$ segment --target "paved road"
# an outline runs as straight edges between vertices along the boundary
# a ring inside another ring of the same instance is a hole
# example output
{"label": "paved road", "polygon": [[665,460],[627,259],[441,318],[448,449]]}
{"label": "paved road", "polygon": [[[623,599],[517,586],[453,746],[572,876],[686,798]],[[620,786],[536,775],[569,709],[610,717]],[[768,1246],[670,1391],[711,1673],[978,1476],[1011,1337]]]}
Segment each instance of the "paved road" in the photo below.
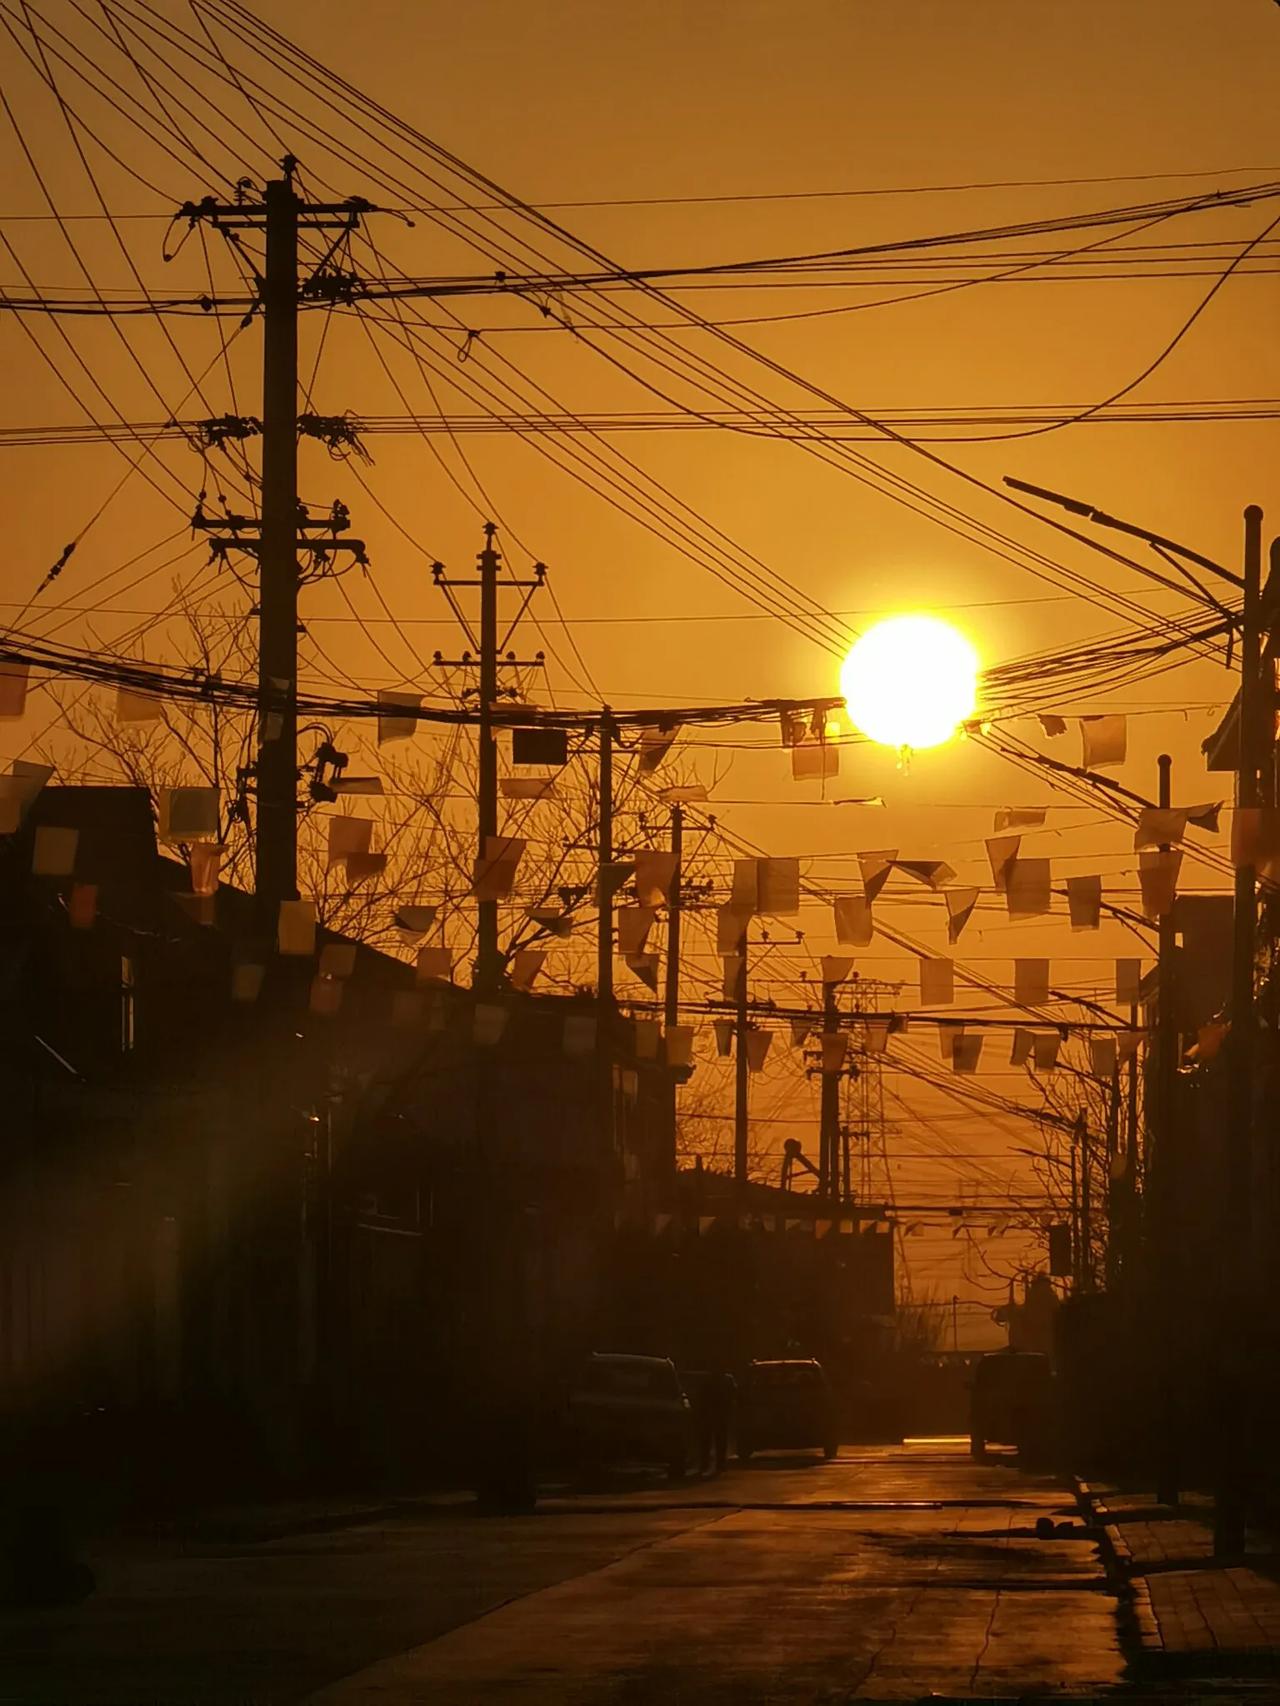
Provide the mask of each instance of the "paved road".
{"label": "paved road", "polygon": [[400,1520],[249,1546],[127,1547],[97,1556],[100,1592],[76,1609],[0,1618],[0,1702],[171,1703],[313,1700],[326,1706],[480,1706],[489,1701],[534,1706],[601,1706],[606,1703],[807,1702],[1106,1692],[1122,1682],[1115,1606],[1088,1538],[1036,1538],[1036,1517],[1075,1518],[1064,1488],[1020,1474],[1009,1461],[973,1465],[955,1441],[845,1452],[834,1463],[781,1457],[683,1488],[645,1482],[549,1501],[531,1517],[484,1519],[458,1507],[419,1511]]}

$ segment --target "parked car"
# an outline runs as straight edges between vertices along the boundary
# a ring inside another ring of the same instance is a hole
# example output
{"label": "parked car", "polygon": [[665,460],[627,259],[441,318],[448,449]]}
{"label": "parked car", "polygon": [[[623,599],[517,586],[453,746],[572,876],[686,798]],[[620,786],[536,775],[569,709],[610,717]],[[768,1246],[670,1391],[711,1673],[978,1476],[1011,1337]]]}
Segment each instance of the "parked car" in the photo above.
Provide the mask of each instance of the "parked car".
{"label": "parked car", "polygon": [[737,1436],[737,1454],[743,1462],[762,1449],[821,1448],[828,1460],[837,1456],[838,1432],[832,1393],[821,1363],[811,1360],[753,1361],[747,1369],[740,1396]]}
{"label": "parked car", "polygon": [[686,1474],[695,1453],[694,1423],[690,1404],[673,1362],[664,1357],[595,1353],[589,1357],[570,1391],[567,1408],[567,1425],[571,1451],[579,1461],[595,1463],[621,1461],[662,1464],[674,1480]]}
{"label": "parked car", "polygon": [[983,1355],[974,1367],[970,1397],[970,1445],[972,1457],[981,1457],[990,1441],[1016,1446],[1022,1454],[1041,1449],[1047,1437],[1052,1414],[1052,1376],[1049,1358],[1039,1353],[1003,1350]]}

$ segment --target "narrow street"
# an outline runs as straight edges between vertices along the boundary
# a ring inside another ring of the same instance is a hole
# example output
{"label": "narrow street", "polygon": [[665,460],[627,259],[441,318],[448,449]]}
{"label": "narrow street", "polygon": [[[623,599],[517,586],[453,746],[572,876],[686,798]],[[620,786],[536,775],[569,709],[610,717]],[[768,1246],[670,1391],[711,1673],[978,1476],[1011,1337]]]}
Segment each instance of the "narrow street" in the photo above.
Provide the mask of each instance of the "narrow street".
{"label": "narrow street", "polygon": [[[3,1615],[3,1702],[320,1701],[332,1704],[430,1702],[437,1706],[511,1700],[533,1703],[761,1700],[795,1702],[1098,1693],[1124,1686],[1116,1603],[1066,1487],[1019,1472],[1008,1458],[972,1464],[959,1440],[844,1450],[836,1462],[782,1456],[683,1487],[644,1480],[547,1500],[529,1517],[484,1519],[459,1503],[418,1506],[393,1519],[255,1543],[137,1544],[96,1554],[99,1592],[77,1609]],[[1076,1525],[1075,1534],[1037,1537],[1040,1518]]]}

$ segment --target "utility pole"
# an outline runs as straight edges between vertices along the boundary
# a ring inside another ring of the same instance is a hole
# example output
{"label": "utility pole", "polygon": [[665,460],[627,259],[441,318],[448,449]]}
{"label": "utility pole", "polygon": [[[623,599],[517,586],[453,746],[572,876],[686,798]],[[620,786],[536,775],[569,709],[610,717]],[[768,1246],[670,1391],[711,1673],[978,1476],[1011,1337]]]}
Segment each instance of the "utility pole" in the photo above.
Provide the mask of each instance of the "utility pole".
{"label": "utility pole", "polygon": [[[497,581],[499,558],[494,546],[495,524],[487,521],[484,526],[485,547],[478,555],[479,574],[480,634],[477,779],[477,870],[481,869],[491,837],[498,834],[497,753],[492,716],[497,695],[498,604]],[[478,900],[476,986],[478,994],[493,994],[500,985],[501,965],[498,943],[498,912],[496,899]]]}
{"label": "utility pole", "polygon": [[608,868],[613,860],[613,753],[614,729],[608,706],[604,708],[598,727],[598,769],[599,819],[597,897],[598,907],[597,940],[597,980],[600,1027],[602,1034],[610,1025],[614,996],[613,953],[613,892],[612,875]]}
{"label": "utility pole", "polygon": [[[1257,916],[1255,863],[1237,865],[1234,894],[1230,1032],[1227,1041],[1227,1184],[1219,1326],[1225,1366],[1219,1394],[1214,1550],[1218,1556],[1243,1553],[1246,1527],[1246,1487],[1251,1469],[1258,1372],[1251,1367],[1245,1343],[1250,1281],[1263,1271],[1257,1257],[1260,1227],[1254,1215],[1253,1102],[1255,1051],[1254,986]],[[1241,622],[1241,681],[1238,711],[1236,797],[1237,813],[1256,809],[1260,803],[1259,776],[1269,741],[1265,720],[1270,710],[1261,672],[1262,626],[1261,620],[1262,508],[1251,504],[1244,512],[1243,588]]]}
{"label": "utility pole", "polygon": [[[831,1197],[838,1196],[840,1144],[840,1073],[822,1071],[820,1090],[819,1193]],[[839,1016],[836,1001],[837,984],[823,982],[823,1035],[834,1035],[838,1032]]]}
{"label": "utility pole", "polygon": [[285,160],[285,177],[265,185],[265,273],[263,285],[263,429],[259,590],[259,740],[257,762],[256,887],[260,931],[274,934],[280,902],[297,896],[297,633],[298,611],[297,487],[298,345],[298,201],[292,184],[292,161]]}
{"label": "utility pole", "polygon": [[1082,1291],[1093,1291],[1092,1204],[1091,1151],[1087,1118],[1082,1114],[1077,1123],[1076,1131],[1080,1154],[1080,1234],[1081,1238],[1080,1285]]}
{"label": "utility pole", "polygon": [[[1232,1275],[1237,1290],[1246,1291],[1253,1240],[1251,1235],[1252,1137],[1252,1100],[1254,1057],[1254,979],[1256,940],[1256,865],[1240,864],[1235,873],[1230,1031],[1227,1047],[1231,1070],[1229,1074],[1228,1230],[1230,1247],[1240,1254]],[[1254,810],[1260,803],[1259,778],[1269,741],[1265,722],[1269,709],[1261,672],[1261,579],[1263,511],[1253,504],[1244,511],[1244,582],[1241,627],[1241,681],[1238,726],[1236,810]]]}
{"label": "utility pole", "polygon": [[597,893],[597,1032],[598,1094],[604,1147],[611,1156],[616,1148],[616,1113],[614,1075],[614,1028],[615,1014],[613,948],[613,884],[610,866],[613,859],[613,751],[615,732],[608,706],[603,707],[598,727],[598,809],[599,818]]}
{"label": "utility pole", "polygon": [[283,176],[265,184],[262,202],[219,203],[212,197],[183,205],[177,216],[192,226],[205,219],[241,249],[239,231],[262,232],[265,249],[260,301],[263,325],[261,515],[208,517],[198,506],[192,526],[210,534],[211,551],[221,558],[244,552],[257,555],[259,684],[256,763],[255,888],[256,929],[267,939],[275,939],[281,902],[297,897],[298,754],[297,749],[297,660],[299,553],[304,551],[322,566],[340,550],[351,551],[357,562],[365,562],[363,542],[336,538],[347,526],[346,507],[336,502],[327,520],[312,521],[300,504],[298,492],[298,306],[306,287],[299,277],[299,230],[338,232],[333,246],[358,225],[361,214],[376,211],[360,197],[332,205],[302,202],[294,188],[295,158],[286,155],[281,164]]}
{"label": "utility pole", "polygon": [[[1141,1173],[1145,1185],[1145,1158],[1142,1152],[1138,1113],[1138,1052],[1136,1046],[1130,1054],[1127,1066],[1127,1146],[1131,1209],[1138,1202],[1137,1190]],[[1131,1004],[1129,1010],[1130,1028],[1136,1031],[1139,1023],[1139,1010],[1137,1004]],[[1130,1257],[1134,1258],[1139,1229],[1135,1223],[1130,1230]]]}
{"label": "utility pole", "polygon": [[1082,1288],[1081,1281],[1082,1271],[1081,1224],[1076,1133],[1073,1132],[1070,1147],[1071,1242],[1072,1246],[1072,1291],[1078,1293]]}
{"label": "utility pole", "polygon": [[667,954],[665,976],[664,1024],[667,1030],[679,1023],[679,996],[682,910],[681,871],[683,852],[683,809],[678,803],[672,806],[670,825],[670,851],[674,860],[674,872],[669,893],[667,925]]}
{"label": "utility pole", "polygon": [[744,922],[738,945],[738,963],[735,989],[736,1005],[735,1040],[735,1089],[734,1168],[735,1186],[740,1199],[744,1197],[748,1181],[749,1087],[749,1066],[747,1048],[748,953],[748,925]]}
{"label": "utility pole", "polygon": [[[1175,1366],[1177,1337],[1174,1316],[1177,1263],[1175,1244],[1175,1208],[1179,1188],[1175,1131],[1179,1033],[1176,1009],[1176,931],[1172,907],[1158,921],[1157,1014],[1153,1119],[1149,1123],[1147,1182],[1152,1211],[1148,1219],[1149,1247],[1154,1257],[1151,1281],[1156,1307],[1155,1320],[1157,1377],[1157,1501],[1176,1506],[1180,1485],[1180,1444],[1181,1410]],[[1165,811],[1171,806],[1171,756],[1159,756],[1158,806]],[[1162,853],[1169,851],[1167,842],[1159,847]]]}
{"label": "utility pole", "polygon": [[1120,1152],[1120,1067],[1117,1059],[1112,1065],[1110,1081],[1105,1093],[1107,1122],[1105,1147],[1107,1208],[1107,1238],[1104,1282],[1107,1292],[1115,1295],[1120,1274],[1125,1269],[1124,1252],[1128,1221],[1128,1180],[1132,1157],[1128,1157],[1123,1177],[1117,1177],[1117,1159]]}
{"label": "utility pole", "polygon": [[[545,584],[546,566],[536,562],[532,579],[499,578],[503,559],[495,544],[497,529],[493,522],[484,523],[484,547],[477,556],[478,572],[474,580],[449,579],[441,562],[432,566],[433,583],[444,595],[463,633],[476,651],[464,650],[459,658],[447,659],[437,651],[432,660],[436,668],[477,670],[476,688],[463,690],[463,697],[477,697],[476,871],[483,871],[490,839],[499,834],[497,737],[494,713],[501,699],[515,692],[499,685],[502,670],[543,669],[546,660],[539,650],[532,659],[519,659],[505,648],[536,591]],[[497,898],[477,899],[477,948],[473,984],[477,996],[493,996],[502,989],[503,957],[499,943]],[[499,631],[500,586],[525,593],[503,639]],[[479,590],[479,630],[477,638],[454,594],[461,589]]]}
{"label": "utility pole", "polygon": [[[684,813],[680,803],[674,803],[671,808],[670,829],[670,851],[673,862],[673,871],[668,896],[666,955],[664,1001],[664,1028],[668,1037],[680,1021],[680,980],[681,934],[683,902],[682,881]],[[673,1187],[676,1169],[678,1090],[679,1081],[677,1069],[671,1066],[668,1050],[668,1069],[663,1078],[665,1089],[665,1128],[663,1150],[663,1171],[669,1175],[669,1188]]]}

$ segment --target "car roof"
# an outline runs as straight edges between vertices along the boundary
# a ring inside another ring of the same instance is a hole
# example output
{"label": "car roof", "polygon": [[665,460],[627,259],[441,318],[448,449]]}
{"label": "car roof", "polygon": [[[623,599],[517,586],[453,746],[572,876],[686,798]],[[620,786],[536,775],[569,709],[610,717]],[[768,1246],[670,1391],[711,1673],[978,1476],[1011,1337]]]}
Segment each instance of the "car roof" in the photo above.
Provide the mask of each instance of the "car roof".
{"label": "car roof", "polygon": [[788,1368],[821,1368],[820,1362],[813,1358],[798,1358],[796,1359],[754,1359],[750,1365],[753,1368],[765,1369]]}
{"label": "car roof", "polygon": [[592,1352],[589,1359],[592,1363],[641,1368],[674,1368],[670,1358],[626,1353],[610,1353]]}

